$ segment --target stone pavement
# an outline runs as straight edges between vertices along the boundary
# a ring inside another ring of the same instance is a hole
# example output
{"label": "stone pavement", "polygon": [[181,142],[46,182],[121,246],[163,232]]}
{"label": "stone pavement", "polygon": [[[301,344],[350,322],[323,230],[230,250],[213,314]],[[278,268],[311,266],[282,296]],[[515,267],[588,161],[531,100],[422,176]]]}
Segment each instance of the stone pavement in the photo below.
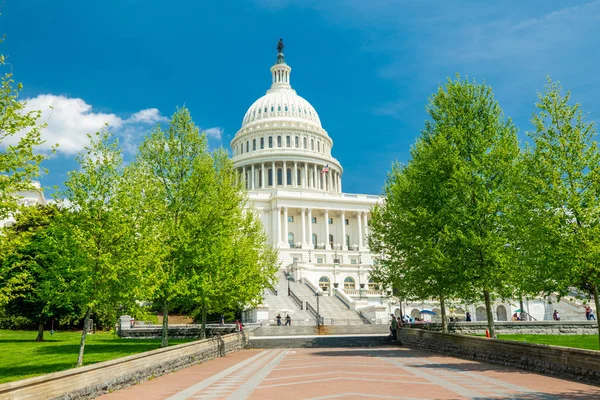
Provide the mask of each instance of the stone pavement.
{"label": "stone pavement", "polygon": [[245,350],[173,373],[100,397],[101,400],[130,399],[163,399],[174,400],[197,399],[370,399],[548,399],[600,399],[600,388],[575,382],[489,364],[448,357],[411,349],[394,347],[365,348]]}

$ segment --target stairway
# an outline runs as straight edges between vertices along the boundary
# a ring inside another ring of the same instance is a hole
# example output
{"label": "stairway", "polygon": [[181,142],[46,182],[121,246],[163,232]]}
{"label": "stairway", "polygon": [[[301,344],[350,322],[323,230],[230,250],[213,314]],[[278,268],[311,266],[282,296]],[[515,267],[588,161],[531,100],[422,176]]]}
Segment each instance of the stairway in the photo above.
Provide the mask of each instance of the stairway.
{"label": "stairway", "polygon": [[263,295],[263,304],[269,306],[269,322],[273,325],[276,321],[275,319],[279,313],[282,318],[282,324],[284,324],[286,315],[289,314],[292,319],[292,325],[314,325],[316,322],[312,314],[305,310],[301,310],[299,306],[291,297],[287,295],[287,280],[285,275],[282,271],[278,271],[277,276],[277,281],[275,288],[277,295],[273,294],[268,288]]}

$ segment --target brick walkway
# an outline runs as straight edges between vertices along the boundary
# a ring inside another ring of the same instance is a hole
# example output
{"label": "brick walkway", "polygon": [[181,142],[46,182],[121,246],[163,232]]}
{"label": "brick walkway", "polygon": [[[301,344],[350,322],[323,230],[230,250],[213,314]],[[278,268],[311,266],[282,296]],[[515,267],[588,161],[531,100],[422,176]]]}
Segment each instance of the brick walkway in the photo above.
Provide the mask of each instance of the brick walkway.
{"label": "brick walkway", "polygon": [[101,400],[130,399],[166,399],[173,400],[196,399],[362,399],[487,399],[491,398],[508,399],[600,399],[600,388],[574,382],[483,363],[442,356],[410,349],[393,347],[387,348],[369,348],[246,350],[195,366],[100,397]]}

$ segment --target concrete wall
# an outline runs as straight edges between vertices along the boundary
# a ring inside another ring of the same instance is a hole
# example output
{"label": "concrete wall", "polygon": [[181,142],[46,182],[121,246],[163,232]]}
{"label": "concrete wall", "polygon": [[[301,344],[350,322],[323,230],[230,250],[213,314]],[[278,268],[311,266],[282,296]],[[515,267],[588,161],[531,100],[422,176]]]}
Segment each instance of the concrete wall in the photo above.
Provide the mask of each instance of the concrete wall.
{"label": "concrete wall", "polygon": [[600,351],[573,349],[554,346],[531,344],[444,333],[405,328],[400,330],[399,337],[403,344],[409,347],[423,349],[437,353],[513,367],[557,376],[600,385]]}
{"label": "concrete wall", "polygon": [[[121,329],[119,332],[119,336],[123,338],[134,338],[141,339],[162,338],[162,327],[158,326],[135,326],[137,327],[126,329]],[[182,325],[180,326],[169,326],[169,338],[178,339],[196,339],[200,338],[201,330],[201,325]],[[234,333],[236,332],[235,325],[226,325],[222,326],[206,326],[206,337],[211,337]]]}
{"label": "concrete wall", "polygon": [[278,338],[266,337],[250,337],[248,348],[264,349],[283,348],[322,348],[355,347],[363,347],[386,346],[390,346],[390,339],[388,335],[355,336],[348,335],[342,336],[329,336],[325,335],[308,337],[304,336],[276,337]]}
{"label": "concrete wall", "polygon": [[329,325],[321,326],[319,330],[316,326],[267,326],[258,328],[252,332],[252,336],[288,336],[311,335],[320,335],[365,334],[389,334],[389,327],[386,325],[372,325],[366,324],[364,325]]}
{"label": "concrete wall", "polygon": [[[561,334],[565,335],[598,334],[598,326],[597,321],[586,321],[565,321],[557,322],[553,321],[517,322],[495,322],[496,334]],[[448,325],[449,332],[469,335],[474,334],[484,334],[487,327],[487,322],[462,322],[454,323],[450,322]],[[408,325],[408,327],[441,332],[442,328],[440,323],[428,323],[426,324],[416,324]]]}
{"label": "concrete wall", "polygon": [[0,399],[90,399],[105,393],[135,384],[143,381],[222,356],[228,353],[242,349],[247,345],[247,334],[243,333],[232,334],[151,351],[100,363],[0,385]]}

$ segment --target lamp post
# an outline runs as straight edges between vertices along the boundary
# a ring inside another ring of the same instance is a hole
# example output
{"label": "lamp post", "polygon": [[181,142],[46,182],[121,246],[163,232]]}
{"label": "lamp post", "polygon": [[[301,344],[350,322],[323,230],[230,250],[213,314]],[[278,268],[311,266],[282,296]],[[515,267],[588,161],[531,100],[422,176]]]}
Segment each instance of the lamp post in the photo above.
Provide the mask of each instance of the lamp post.
{"label": "lamp post", "polygon": [[359,264],[362,264],[361,257],[361,252],[359,251],[358,255],[359,253]]}
{"label": "lamp post", "polygon": [[309,260],[309,264],[311,261],[311,250],[308,250]]}
{"label": "lamp post", "polygon": [[321,319],[320,314],[319,296],[319,295],[318,291],[315,295],[316,295],[316,299],[317,313],[317,323],[318,329],[320,326]]}

